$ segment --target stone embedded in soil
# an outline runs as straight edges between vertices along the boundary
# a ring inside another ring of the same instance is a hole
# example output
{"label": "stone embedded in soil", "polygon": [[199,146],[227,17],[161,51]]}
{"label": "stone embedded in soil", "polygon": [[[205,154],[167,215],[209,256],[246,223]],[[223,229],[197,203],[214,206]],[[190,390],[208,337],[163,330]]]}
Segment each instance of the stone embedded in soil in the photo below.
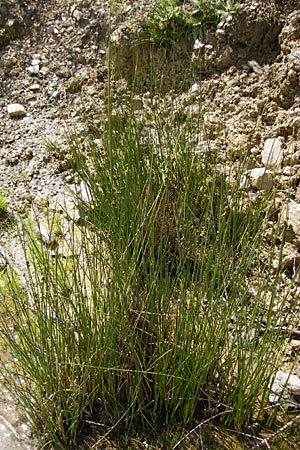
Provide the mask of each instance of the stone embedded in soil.
{"label": "stone embedded in soil", "polygon": [[22,117],[26,115],[26,111],[23,105],[19,104],[20,103],[16,103],[14,104],[8,104],[7,107],[7,111],[9,115],[11,118],[18,117]]}
{"label": "stone embedded in soil", "polygon": [[294,244],[298,248],[300,248],[300,203],[293,201],[289,201],[288,204],[284,205],[282,212],[282,217],[285,222],[287,227],[286,232],[286,241]]}
{"label": "stone embedded in soil", "polygon": [[269,191],[272,189],[273,185],[273,178],[271,173],[265,170],[267,169],[264,168],[254,168],[248,172],[248,179],[251,187],[257,190]]}
{"label": "stone embedded in soil", "polygon": [[33,83],[33,84],[29,86],[29,88],[32,92],[36,92],[40,90],[41,86],[37,83]]}
{"label": "stone embedded in soil", "polygon": [[55,234],[48,226],[41,224],[39,225],[38,234],[44,243],[48,245],[52,245],[56,244],[56,239]]}
{"label": "stone embedded in soil", "polygon": [[259,75],[260,75],[264,72],[263,71],[261,67],[257,62],[258,61],[253,60],[249,60],[248,63],[249,66],[253,71],[254,72]]}
{"label": "stone embedded in soil", "polygon": [[75,9],[72,14],[75,20],[80,21],[84,16],[84,15],[80,10],[76,9]]}
{"label": "stone embedded in soil", "polygon": [[77,188],[77,194],[82,201],[87,203],[91,202],[92,198],[92,194],[90,189],[88,185],[85,182],[81,181],[79,187],[79,191]]}
{"label": "stone embedded in soil", "polygon": [[286,242],[285,243],[283,248],[282,257],[282,266],[285,268],[290,268],[292,269],[298,267],[300,263],[300,254],[296,246],[290,243]]}
{"label": "stone embedded in soil", "polygon": [[285,151],[284,161],[284,165],[287,166],[294,166],[299,164],[300,158],[300,151],[297,149],[300,148],[300,143],[295,141],[287,145],[287,147]]}
{"label": "stone embedded in soil", "polygon": [[278,137],[276,138],[267,138],[264,144],[264,148],[261,153],[262,158],[262,162],[266,168],[272,169],[276,170],[281,168],[282,163],[284,155],[283,147],[284,137]]}
{"label": "stone embedded in soil", "polygon": [[40,70],[40,60],[38,59],[34,59],[31,61],[31,65],[28,67],[28,71],[33,75],[36,74],[38,74]]}
{"label": "stone embedded in soil", "polygon": [[296,339],[292,339],[290,343],[290,345],[291,349],[294,354],[299,354],[300,350],[300,340]]}
{"label": "stone embedded in soil", "polygon": [[292,406],[299,406],[300,398],[300,378],[295,375],[287,373],[281,370],[279,370],[276,374],[271,386],[271,391],[269,397],[269,403],[276,403],[280,401],[281,403]]}

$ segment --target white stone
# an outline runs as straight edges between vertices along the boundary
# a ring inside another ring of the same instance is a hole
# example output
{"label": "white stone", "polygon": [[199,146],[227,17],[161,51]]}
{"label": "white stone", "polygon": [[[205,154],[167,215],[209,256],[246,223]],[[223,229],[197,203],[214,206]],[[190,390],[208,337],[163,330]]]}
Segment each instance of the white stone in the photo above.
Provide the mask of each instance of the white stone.
{"label": "white stone", "polygon": [[248,174],[244,174],[241,178],[241,179],[240,183],[239,188],[243,190],[248,188],[249,186],[249,178]]}
{"label": "white stone", "polygon": [[43,68],[39,70],[39,74],[43,76],[47,75],[48,71],[48,69],[44,67]]}
{"label": "white stone", "polygon": [[200,41],[197,38],[194,43],[193,49],[194,48],[195,50],[199,50],[203,48],[204,46],[205,48],[205,44]]}
{"label": "white stone", "polygon": [[270,191],[272,189],[273,185],[273,178],[271,173],[265,170],[267,169],[263,168],[254,168],[248,172],[248,177],[251,188],[252,187],[258,190]]}
{"label": "white stone", "polygon": [[[287,166],[294,166],[299,164],[300,157],[300,153],[298,149],[299,148],[300,148],[299,142],[295,141],[287,145],[287,147],[284,153],[284,165]],[[300,125],[300,121],[299,119],[299,123]]]}
{"label": "white stone", "polygon": [[200,85],[199,87],[199,83],[195,83],[191,86],[190,91],[191,93],[195,93],[199,91]]}
{"label": "white stone", "polygon": [[270,403],[276,403],[280,400],[287,403],[299,404],[300,388],[300,378],[295,375],[287,373],[281,370],[279,370],[276,374],[272,384],[270,393],[269,398]]}
{"label": "white stone", "polygon": [[282,218],[285,222],[287,226],[286,234],[286,238],[287,242],[292,242],[299,247],[300,245],[300,203],[293,201],[289,201],[288,204],[284,205],[282,212]]}
{"label": "white stone", "polygon": [[102,139],[96,138],[98,139],[94,139],[93,142],[100,150],[103,146],[103,142]]}
{"label": "white stone", "polygon": [[41,90],[40,89],[40,85],[37,83],[35,83],[31,85],[30,84],[29,89],[34,92]]}
{"label": "white stone", "polygon": [[275,138],[267,138],[264,144],[264,148],[261,153],[262,158],[262,162],[266,168],[273,169],[273,170],[280,169],[283,161],[284,153],[283,147],[284,139],[283,137],[279,137]]}
{"label": "white stone", "polygon": [[77,9],[76,8],[73,12],[73,16],[75,19],[75,20],[79,21],[83,18],[84,14],[81,11]]}
{"label": "white stone", "polygon": [[263,71],[261,67],[257,62],[258,61],[253,60],[249,60],[248,63],[249,67],[257,74],[260,75],[264,72]]}
{"label": "white stone", "polygon": [[89,186],[83,181],[81,181],[79,187],[79,195],[81,199],[85,202],[91,202],[92,196]]}
{"label": "white stone", "polygon": [[119,33],[116,29],[111,35],[110,38],[110,42],[114,43],[118,42],[120,38]]}
{"label": "white stone", "polygon": [[209,153],[210,149],[211,151],[210,141],[205,140],[201,140],[197,142],[197,145],[194,151],[194,154],[199,155],[203,155]]}
{"label": "white stone", "polygon": [[21,117],[25,115],[26,115],[26,111],[23,105],[22,105],[18,103],[13,103],[15,104],[11,104],[7,105],[7,111],[10,117]]}
{"label": "white stone", "polygon": [[36,64],[29,66],[27,70],[32,74],[38,74],[40,70],[40,68],[39,64]]}
{"label": "white stone", "polygon": [[49,245],[51,245],[55,243],[56,241],[55,236],[53,230],[49,229],[49,227],[45,225],[41,224],[39,226],[38,233],[43,242]]}

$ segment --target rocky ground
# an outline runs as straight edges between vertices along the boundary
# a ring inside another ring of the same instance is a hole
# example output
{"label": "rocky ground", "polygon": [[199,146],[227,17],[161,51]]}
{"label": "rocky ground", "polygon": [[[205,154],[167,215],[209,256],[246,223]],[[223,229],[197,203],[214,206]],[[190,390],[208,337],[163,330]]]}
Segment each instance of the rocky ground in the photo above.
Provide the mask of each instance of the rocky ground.
{"label": "rocky ground", "polygon": [[[145,39],[145,23],[152,13],[154,0],[142,1],[127,0],[113,2],[111,22],[111,54],[113,66],[113,91],[122,98],[131,93],[131,83],[136,76],[136,89],[142,93],[136,96],[136,109],[143,117],[147,111],[150,85],[149,80],[149,55],[157,62],[152,76],[159,78],[164,73],[163,97],[166,110],[172,105],[176,114],[183,119],[188,115],[199,115],[199,98],[206,126],[202,145],[218,149],[223,156],[224,164],[233,163],[247,153],[248,161],[245,171],[245,184],[258,191],[268,189],[276,182],[277,188],[276,206],[278,215],[283,212],[288,223],[288,238],[284,248],[284,263],[289,277],[294,273],[300,262],[300,9],[297,0],[239,0],[237,12],[216,30],[194,40],[183,39],[177,49],[161,54],[158,44],[151,46]],[[66,132],[80,136],[85,127],[83,116],[98,122],[101,108],[105,105],[107,70],[106,58],[109,27],[109,2],[105,0],[25,0],[21,1],[0,2],[1,36],[15,24],[16,38],[12,40],[1,38],[0,62],[0,189],[7,197],[11,214],[28,212],[32,207],[56,209],[76,182],[72,173],[72,160],[66,140]],[[4,252],[8,252],[13,260],[18,261],[18,253],[12,231],[2,231],[1,244]],[[9,414],[3,410],[4,425],[9,432],[6,421]],[[300,299],[297,286],[293,292],[294,299]],[[294,353],[299,347],[298,342],[293,341]],[[16,448],[14,442],[4,448]]]}

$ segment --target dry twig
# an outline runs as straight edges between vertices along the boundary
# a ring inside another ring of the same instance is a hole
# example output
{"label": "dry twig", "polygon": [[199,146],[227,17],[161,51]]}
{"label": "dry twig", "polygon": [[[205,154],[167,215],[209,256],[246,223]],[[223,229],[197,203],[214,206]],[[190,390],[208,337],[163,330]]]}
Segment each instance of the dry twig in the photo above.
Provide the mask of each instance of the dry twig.
{"label": "dry twig", "polygon": [[195,432],[200,429],[205,425],[211,421],[221,416],[230,412],[232,412],[232,410],[225,410],[227,411],[223,411],[203,421],[191,430],[178,441],[172,448],[172,450],[176,449],[182,442]]}
{"label": "dry twig", "polygon": [[250,450],[255,450],[260,448],[263,446],[267,446],[265,447],[270,448],[269,446],[269,442],[273,441],[277,436],[281,434],[288,429],[292,427],[298,422],[300,422],[300,414],[298,414],[298,415],[288,422],[282,427],[278,430],[268,437],[262,440],[257,444],[249,449]]}

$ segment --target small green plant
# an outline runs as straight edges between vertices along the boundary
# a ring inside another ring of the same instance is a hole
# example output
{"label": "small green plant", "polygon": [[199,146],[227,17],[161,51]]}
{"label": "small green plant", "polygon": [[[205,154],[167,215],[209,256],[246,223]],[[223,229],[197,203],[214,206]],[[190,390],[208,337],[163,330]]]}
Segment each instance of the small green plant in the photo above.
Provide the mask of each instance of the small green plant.
{"label": "small green plant", "polygon": [[206,32],[213,27],[222,27],[231,19],[236,10],[235,4],[230,0],[201,0],[188,6],[180,6],[178,1],[174,0],[167,0],[165,1],[157,0],[152,18],[148,23],[148,32],[150,42],[162,45],[162,46],[178,44],[182,39],[189,40],[202,39]]}
{"label": "small green plant", "polygon": [[4,195],[2,194],[0,194],[0,219],[2,219],[6,217],[7,215],[7,210],[8,204],[6,199]]}
{"label": "small green plant", "polygon": [[13,224],[14,220],[13,214],[8,210],[8,202],[5,195],[4,194],[0,194],[0,229],[4,230],[3,229],[7,228]]}
{"label": "small green plant", "polygon": [[[0,14],[0,45],[3,45],[14,39],[16,36],[18,26],[18,22],[17,19],[10,19],[12,18],[6,19],[4,15],[3,18]],[[18,13],[20,9],[20,5],[18,1],[10,0],[0,1],[0,6],[2,6],[5,10],[9,11],[11,6],[14,10],[14,11]]]}
{"label": "small green plant", "polygon": [[118,11],[124,0],[111,0],[110,2],[110,6],[113,12],[114,11]]}

